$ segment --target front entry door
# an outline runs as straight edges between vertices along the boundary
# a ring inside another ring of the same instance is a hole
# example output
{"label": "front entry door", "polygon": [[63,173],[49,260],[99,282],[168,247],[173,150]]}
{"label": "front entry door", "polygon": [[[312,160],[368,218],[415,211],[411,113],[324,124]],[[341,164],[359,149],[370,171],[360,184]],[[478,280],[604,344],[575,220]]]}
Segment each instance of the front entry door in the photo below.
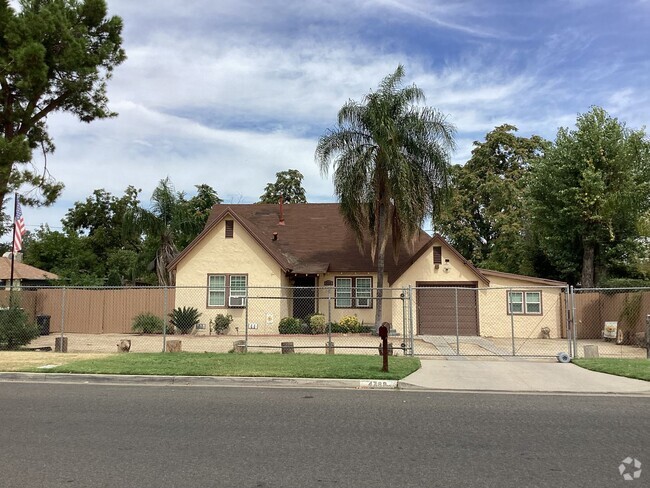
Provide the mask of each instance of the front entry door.
{"label": "front entry door", "polygon": [[293,298],[293,317],[303,319],[315,313],[315,305],[316,301],[315,290],[316,277],[312,276],[308,276],[304,277],[295,277],[294,281]]}

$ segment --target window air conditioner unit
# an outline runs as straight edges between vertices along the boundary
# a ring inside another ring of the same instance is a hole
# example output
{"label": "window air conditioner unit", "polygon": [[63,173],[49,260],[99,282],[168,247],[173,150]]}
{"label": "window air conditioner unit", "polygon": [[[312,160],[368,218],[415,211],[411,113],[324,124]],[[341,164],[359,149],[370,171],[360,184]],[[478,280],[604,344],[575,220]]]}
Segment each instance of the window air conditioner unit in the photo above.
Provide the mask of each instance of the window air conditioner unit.
{"label": "window air conditioner unit", "polygon": [[232,307],[245,307],[246,303],[246,298],[241,296],[233,296],[229,297],[229,306]]}

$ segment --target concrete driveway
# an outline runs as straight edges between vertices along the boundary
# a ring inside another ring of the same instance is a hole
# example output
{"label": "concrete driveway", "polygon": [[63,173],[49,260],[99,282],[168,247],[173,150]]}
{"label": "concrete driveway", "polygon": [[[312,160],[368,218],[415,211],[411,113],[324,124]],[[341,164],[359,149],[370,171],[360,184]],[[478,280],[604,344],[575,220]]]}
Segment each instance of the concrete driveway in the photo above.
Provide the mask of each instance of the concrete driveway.
{"label": "concrete driveway", "polygon": [[590,371],[572,364],[563,364],[553,361],[510,361],[488,360],[454,361],[435,359],[421,359],[422,368],[399,382],[400,387],[446,390],[471,391],[537,392],[556,393],[645,394],[650,395],[650,382]]}

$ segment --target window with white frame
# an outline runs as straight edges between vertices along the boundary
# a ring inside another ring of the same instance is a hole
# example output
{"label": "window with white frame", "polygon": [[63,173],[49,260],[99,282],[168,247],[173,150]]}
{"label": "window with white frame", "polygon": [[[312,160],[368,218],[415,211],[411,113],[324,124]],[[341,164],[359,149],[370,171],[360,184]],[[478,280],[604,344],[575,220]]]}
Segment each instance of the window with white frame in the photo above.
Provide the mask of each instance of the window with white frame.
{"label": "window with white frame", "polygon": [[247,285],[247,275],[229,274],[210,274],[208,277],[208,292],[207,303],[208,307],[238,308],[246,306]]}
{"label": "window with white frame", "polygon": [[337,277],[335,280],[335,308],[372,308],[372,278],[368,277]]}
{"label": "window with white frame", "polygon": [[368,277],[369,278],[356,278],[355,289],[355,301],[356,307],[361,308],[368,308],[372,307],[372,279]]}
{"label": "window with white frame", "polygon": [[508,314],[539,315],[542,313],[541,300],[541,291],[508,291]]}
{"label": "window with white frame", "polygon": [[230,275],[229,300],[229,306],[234,307],[243,307],[247,304],[245,303],[246,297],[247,279],[247,275]]}
{"label": "window with white frame", "polygon": [[335,291],[335,308],[352,308],[352,278],[336,278]]}
{"label": "window with white frame", "polygon": [[225,306],[226,288],[226,275],[209,275],[208,280],[208,306],[222,307]]}

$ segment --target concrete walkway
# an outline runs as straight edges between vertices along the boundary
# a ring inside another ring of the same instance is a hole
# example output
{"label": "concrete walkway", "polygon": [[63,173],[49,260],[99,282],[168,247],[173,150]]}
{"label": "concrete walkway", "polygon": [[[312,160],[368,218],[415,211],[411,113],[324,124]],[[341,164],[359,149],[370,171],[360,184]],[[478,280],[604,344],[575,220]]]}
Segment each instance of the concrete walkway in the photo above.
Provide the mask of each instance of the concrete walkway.
{"label": "concrete walkway", "polygon": [[548,361],[506,361],[486,360],[454,361],[421,359],[422,368],[399,382],[400,388],[441,390],[563,393],[630,394],[650,394],[650,382],[590,371],[572,364],[564,364]]}

